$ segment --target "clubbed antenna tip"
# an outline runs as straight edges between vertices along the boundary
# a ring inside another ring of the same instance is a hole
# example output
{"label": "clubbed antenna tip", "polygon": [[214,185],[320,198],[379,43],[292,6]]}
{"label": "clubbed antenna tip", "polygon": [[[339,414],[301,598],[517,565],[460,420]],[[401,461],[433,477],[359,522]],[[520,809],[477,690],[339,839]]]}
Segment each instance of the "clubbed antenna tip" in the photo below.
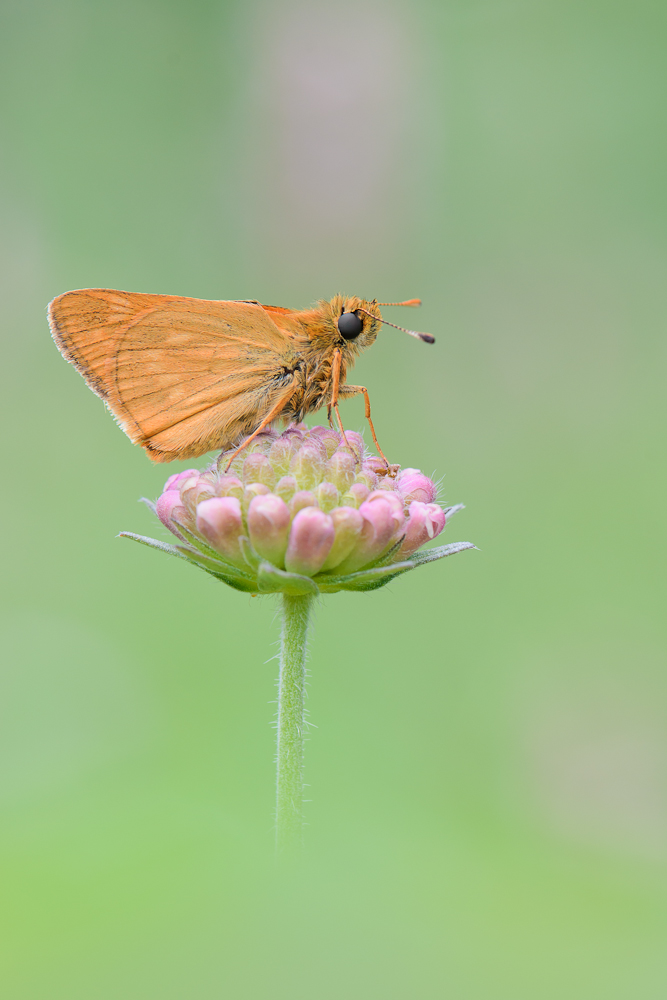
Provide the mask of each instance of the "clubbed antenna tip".
{"label": "clubbed antenna tip", "polygon": [[390,326],[418,339],[430,344],[435,343],[435,338],[428,334],[410,330],[375,315],[367,310],[360,307],[358,311],[364,313],[374,319],[378,320],[382,323]]}

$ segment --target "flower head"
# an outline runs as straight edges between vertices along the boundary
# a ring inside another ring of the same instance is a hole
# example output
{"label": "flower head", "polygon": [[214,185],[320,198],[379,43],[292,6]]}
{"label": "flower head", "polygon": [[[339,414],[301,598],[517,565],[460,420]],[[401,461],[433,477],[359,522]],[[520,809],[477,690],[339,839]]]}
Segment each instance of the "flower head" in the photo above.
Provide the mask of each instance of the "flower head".
{"label": "flower head", "polygon": [[433,481],[415,468],[387,470],[382,461],[365,453],[361,435],[348,431],[344,437],[326,427],[307,428],[301,423],[282,432],[264,431],[226,469],[230,453],[224,453],[204,471],[189,470],[170,476],[156,504],[148,504],[181,544],[170,545],[130,533],[124,535],[189,561],[237,589],[254,593],[281,592],[295,594],[376,589],[395,577],[419,565],[474,546],[467,541],[418,552],[420,546],[440,535],[449,519],[462,505],[444,508],[435,503],[437,490]]}

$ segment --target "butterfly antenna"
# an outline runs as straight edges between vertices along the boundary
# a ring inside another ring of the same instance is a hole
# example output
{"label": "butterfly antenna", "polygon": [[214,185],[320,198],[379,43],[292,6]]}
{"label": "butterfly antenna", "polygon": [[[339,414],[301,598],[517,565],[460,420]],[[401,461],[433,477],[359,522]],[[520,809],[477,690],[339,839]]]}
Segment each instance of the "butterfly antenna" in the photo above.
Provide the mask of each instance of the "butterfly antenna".
{"label": "butterfly antenna", "polygon": [[360,307],[358,310],[364,313],[374,319],[378,320],[382,323],[402,331],[415,338],[430,344],[435,343],[435,338],[428,334],[407,329],[382,318],[381,319],[368,311]]}
{"label": "butterfly antenna", "polygon": [[411,299],[400,302],[388,302],[376,303],[380,306],[402,306],[417,307],[421,305],[422,303],[420,299]]}

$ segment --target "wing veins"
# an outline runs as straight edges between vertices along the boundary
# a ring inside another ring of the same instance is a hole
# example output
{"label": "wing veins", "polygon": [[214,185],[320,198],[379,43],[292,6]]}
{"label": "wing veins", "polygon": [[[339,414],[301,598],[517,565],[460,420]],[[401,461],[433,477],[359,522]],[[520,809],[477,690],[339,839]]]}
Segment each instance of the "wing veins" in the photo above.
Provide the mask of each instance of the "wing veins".
{"label": "wing veins", "polygon": [[[214,401],[207,404],[190,414],[188,414],[172,424],[166,426],[175,426],[179,423],[190,418],[203,411],[214,407],[220,403],[226,402],[239,396],[244,395],[248,392],[248,388],[240,388],[239,390],[228,395],[219,397]],[[163,408],[155,411],[155,416],[160,415],[166,415],[170,409],[179,406],[196,397],[199,393],[193,392],[186,396],[180,396],[177,400]],[[164,390],[157,390],[152,393],[143,393],[137,397],[131,397],[124,401],[125,408],[130,416],[137,426],[142,429],[136,418],[131,412],[128,404],[136,400],[137,398],[142,399],[155,395],[161,395]],[[271,387],[263,386],[259,390],[265,394],[271,391]],[[155,431],[151,436],[159,432]]]}
{"label": "wing veins", "polygon": [[[172,423],[168,423],[165,427],[153,431],[147,436],[141,431],[144,439],[148,441],[166,430],[175,428],[180,424],[214,407],[221,402],[228,401],[224,399],[201,407],[192,413],[187,415]],[[158,410],[155,415],[165,415],[165,410]],[[285,402],[288,402],[290,397],[286,394]],[[236,398],[233,395],[230,399]],[[242,395],[240,393],[235,395]]]}

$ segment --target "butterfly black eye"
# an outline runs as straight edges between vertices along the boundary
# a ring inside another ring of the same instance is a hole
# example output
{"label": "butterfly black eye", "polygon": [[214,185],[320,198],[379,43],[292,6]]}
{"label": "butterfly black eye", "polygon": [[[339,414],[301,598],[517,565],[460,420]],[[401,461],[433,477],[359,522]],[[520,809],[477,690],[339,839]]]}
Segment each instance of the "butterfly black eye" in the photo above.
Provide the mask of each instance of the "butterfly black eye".
{"label": "butterfly black eye", "polygon": [[353,312],[345,312],[338,318],[338,329],[343,338],[347,340],[355,339],[362,331],[363,325],[361,320],[357,314]]}

